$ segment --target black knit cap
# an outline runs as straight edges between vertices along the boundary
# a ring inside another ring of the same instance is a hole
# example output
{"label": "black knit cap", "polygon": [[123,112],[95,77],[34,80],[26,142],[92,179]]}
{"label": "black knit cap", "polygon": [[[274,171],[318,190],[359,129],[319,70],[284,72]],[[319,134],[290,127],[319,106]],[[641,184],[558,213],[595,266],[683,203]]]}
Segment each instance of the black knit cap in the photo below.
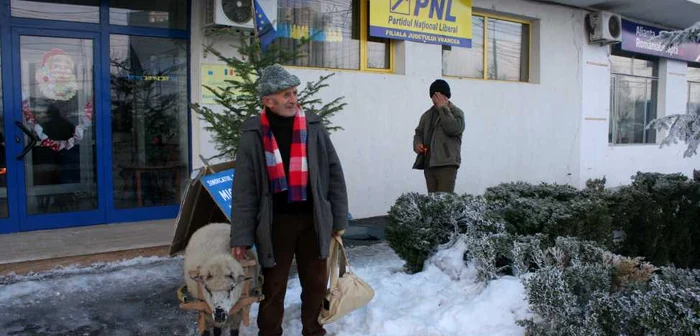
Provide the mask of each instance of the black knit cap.
{"label": "black knit cap", "polygon": [[449,99],[451,96],[450,88],[447,82],[441,79],[439,79],[434,81],[431,85],[429,91],[431,99],[434,94],[434,93],[439,92],[446,96]]}

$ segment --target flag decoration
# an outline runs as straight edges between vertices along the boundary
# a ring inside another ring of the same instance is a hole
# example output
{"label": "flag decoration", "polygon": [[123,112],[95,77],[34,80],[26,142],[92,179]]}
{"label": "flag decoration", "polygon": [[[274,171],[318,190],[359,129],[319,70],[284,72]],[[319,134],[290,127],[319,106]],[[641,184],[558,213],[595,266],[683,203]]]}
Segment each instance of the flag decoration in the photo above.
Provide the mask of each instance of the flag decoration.
{"label": "flag decoration", "polygon": [[277,33],[272,23],[269,19],[267,15],[262,8],[258,0],[254,0],[255,28],[261,43],[262,50],[265,51],[268,46],[274,41],[277,36]]}

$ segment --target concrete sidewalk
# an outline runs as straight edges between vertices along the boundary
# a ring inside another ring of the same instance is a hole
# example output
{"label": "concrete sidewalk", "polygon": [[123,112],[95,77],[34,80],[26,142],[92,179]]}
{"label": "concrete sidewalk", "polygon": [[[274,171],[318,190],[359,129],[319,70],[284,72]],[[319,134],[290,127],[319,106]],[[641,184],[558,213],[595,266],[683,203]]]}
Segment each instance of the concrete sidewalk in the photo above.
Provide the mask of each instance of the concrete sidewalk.
{"label": "concrete sidewalk", "polygon": [[167,255],[169,246],[174,232],[174,219],[163,220],[90,226],[51,230],[46,230],[0,235],[0,274],[15,272],[19,274],[30,272],[39,272],[59,266],[66,266],[72,264],[89,264],[100,261],[111,261],[140,256]]}
{"label": "concrete sidewalk", "polygon": [[[0,275],[11,273],[22,274],[45,271],[60,266],[77,265],[87,265],[97,262],[107,262],[143,256],[167,256],[174,232],[174,219],[104,225],[28,232],[0,235]],[[344,236],[346,245],[351,246],[372,244],[384,239],[385,217],[375,217],[352,221]]]}

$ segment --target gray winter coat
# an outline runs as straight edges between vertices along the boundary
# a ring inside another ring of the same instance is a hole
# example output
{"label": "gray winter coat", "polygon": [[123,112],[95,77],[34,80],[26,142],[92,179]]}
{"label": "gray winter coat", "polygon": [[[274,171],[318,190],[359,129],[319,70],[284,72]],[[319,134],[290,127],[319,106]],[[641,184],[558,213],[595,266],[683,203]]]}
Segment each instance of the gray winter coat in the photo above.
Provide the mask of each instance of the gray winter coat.
{"label": "gray winter coat", "polygon": [[425,162],[423,155],[418,153],[413,169],[422,169],[435,167],[452,166],[460,167],[461,163],[461,151],[462,137],[465,127],[464,114],[461,110],[449,101],[448,105],[440,110],[433,106],[422,115],[418,126],[415,130],[413,145],[414,149],[418,144],[422,144],[428,147],[429,155],[429,162]]}
{"label": "gray winter coat", "polygon": [[[268,179],[262,136],[261,117],[257,116],[245,121],[241,128],[242,135],[240,139],[234,174],[231,232],[231,246],[251,246],[255,243],[260,263],[264,267],[271,267],[275,265],[272,239],[273,201]],[[346,187],[342,167],[328,133],[322,124],[320,117],[312,113],[306,113],[308,134],[307,149],[310,189],[312,194],[314,220],[320,248],[320,258],[327,258],[333,231],[344,230],[348,224],[348,204]]]}

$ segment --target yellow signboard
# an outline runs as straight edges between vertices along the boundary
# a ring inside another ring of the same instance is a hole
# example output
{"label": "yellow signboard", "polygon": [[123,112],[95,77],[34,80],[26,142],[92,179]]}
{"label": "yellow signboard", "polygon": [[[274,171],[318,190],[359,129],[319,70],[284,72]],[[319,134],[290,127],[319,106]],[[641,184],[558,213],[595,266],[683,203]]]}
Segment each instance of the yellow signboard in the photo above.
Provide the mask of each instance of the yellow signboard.
{"label": "yellow signboard", "polygon": [[[233,68],[224,64],[201,64],[201,77],[202,85],[208,86],[213,89],[217,89],[217,93],[222,91],[216,88],[229,86],[224,80],[232,80],[237,78]],[[202,87],[201,104],[217,104],[215,100],[216,96],[206,88]]]}
{"label": "yellow signboard", "polygon": [[472,0],[370,0],[370,36],[415,41],[419,42],[470,48],[471,46],[472,28],[471,21],[472,11],[471,6]]}

